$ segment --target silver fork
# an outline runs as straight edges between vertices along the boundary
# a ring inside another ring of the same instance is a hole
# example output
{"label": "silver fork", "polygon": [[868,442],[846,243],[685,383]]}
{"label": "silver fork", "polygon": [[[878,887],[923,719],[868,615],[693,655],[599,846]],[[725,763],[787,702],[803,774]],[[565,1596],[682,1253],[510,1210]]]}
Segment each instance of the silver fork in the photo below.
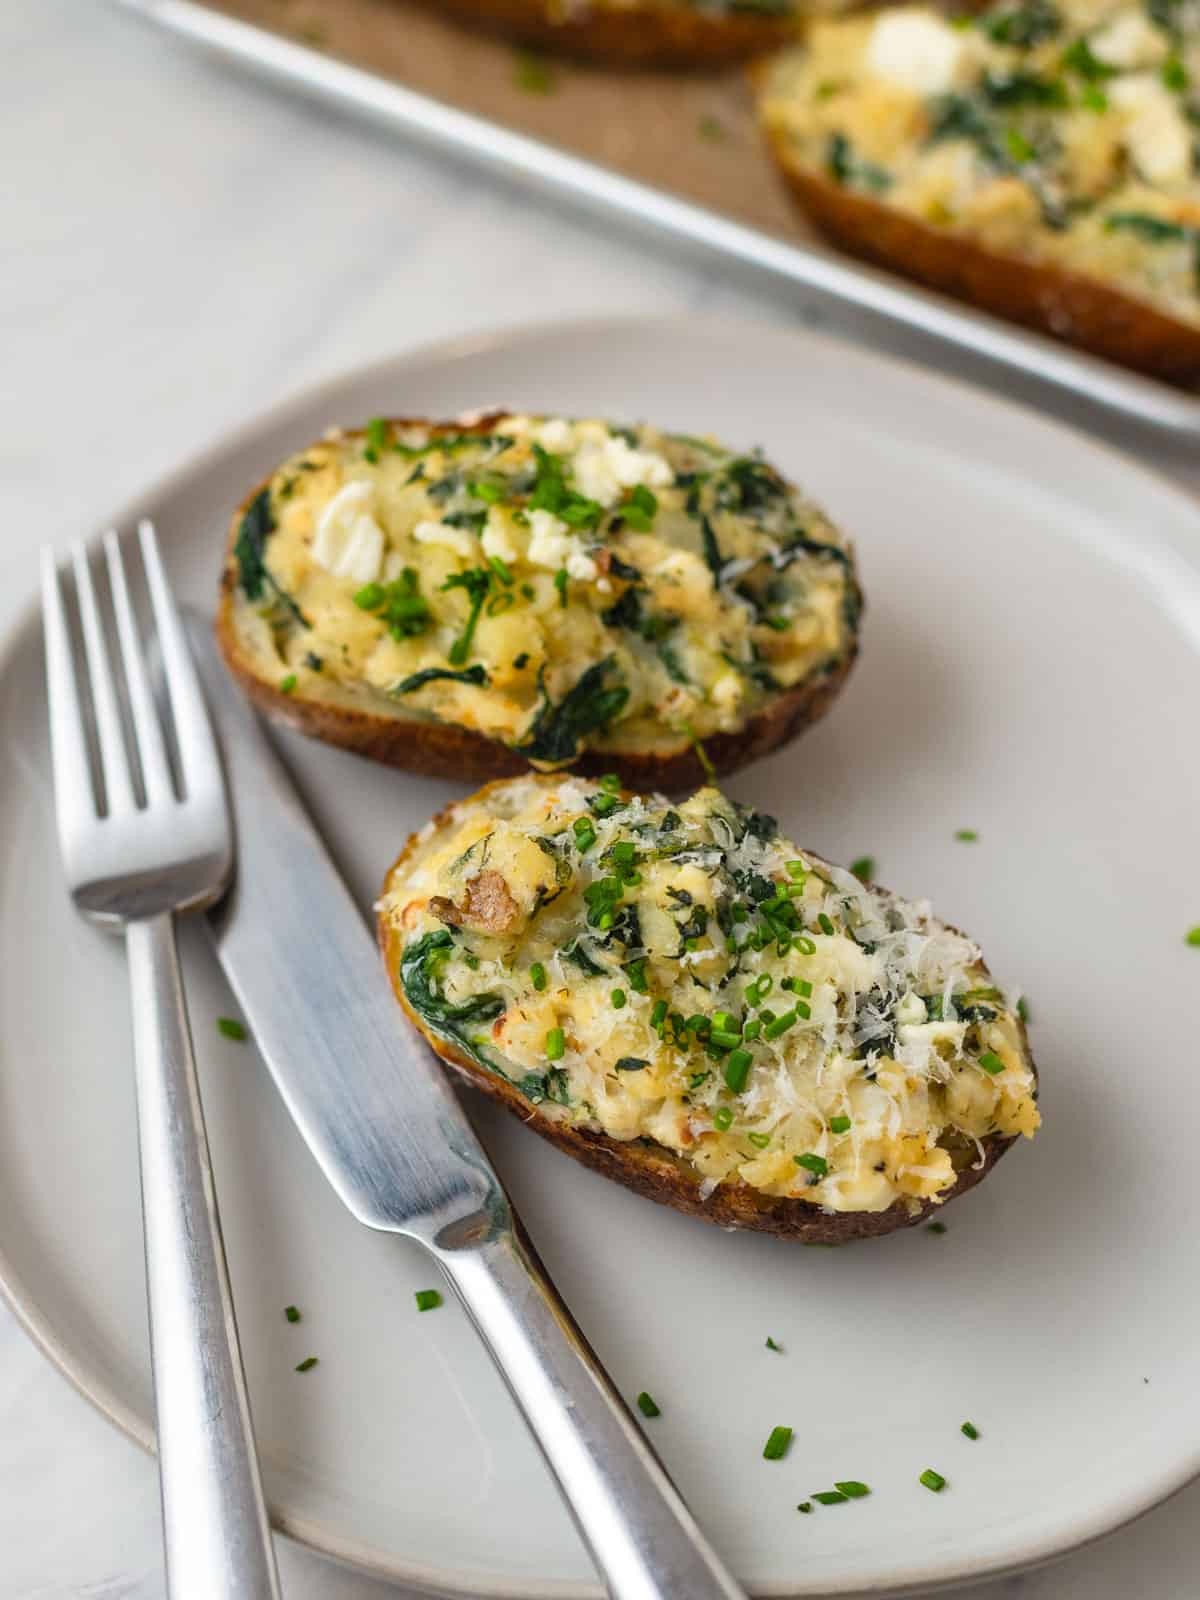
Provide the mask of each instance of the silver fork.
{"label": "silver fork", "polygon": [[278,1582],[256,1455],[175,939],[175,915],[211,904],[223,894],[233,869],[232,836],[222,771],[194,667],[169,590],[151,523],[140,523],[139,540],[175,733],[181,792],[176,790],[115,531],[103,541],[133,749],[127,753],[116,669],[110,660],[86,548],[77,541],[71,555],[98,754],[99,785],[94,786],[67,615],[54,556],[43,550],[43,605],[56,814],[63,865],[74,904],[86,917],[124,932],[130,974],[145,1249],[168,1594],[175,1600],[279,1600]]}

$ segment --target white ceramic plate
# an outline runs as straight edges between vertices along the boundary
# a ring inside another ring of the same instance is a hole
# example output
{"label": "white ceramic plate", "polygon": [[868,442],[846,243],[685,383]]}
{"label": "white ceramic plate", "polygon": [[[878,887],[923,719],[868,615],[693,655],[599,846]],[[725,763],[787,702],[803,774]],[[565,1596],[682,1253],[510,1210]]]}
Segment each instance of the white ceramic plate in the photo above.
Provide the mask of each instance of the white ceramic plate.
{"label": "white ceramic plate", "polygon": [[[835,860],[874,853],[882,879],[978,935],[998,973],[1029,988],[1046,1131],[949,1212],[944,1237],[922,1230],[833,1253],[712,1230],[606,1184],[480,1103],[470,1109],[567,1299],[626,1394],[648,1388],[664,1413],[648,1427],[693,1507],[744,1582],[761,1596],[888,1594],[986,1575],[1045,1559],[1128,1520],[1200,1471],[1199,1286],[1181,1242],[1200,1233],[1200,1186],[1195,1182],[1196,1012],[1200,958],[1182,936],[1200,917],[1195,878],[1200,747],[1200,511],[1182,495],[1078,435],[962,386],[807,335],[757,329],[617,321],[473,340],[389,362],[305,395],[238,434],[132,508],[156,517],[180,595],[210,605],[229,508],[284,454],[332,424],[389,412],[444,415],[485,402],[637,417],[763,447],[856,534],[868,599],[862,660],[841,702],[816,732],[731,781],[732,793],[778,814],[789,834]],[[428,1589],[481,1596],[578,1597],[597,1593],[584,1552],[506,1395],[456,1307],[418,1316],[411,1292],[436,1280],[415,1249],[357,1227],[322,1182],[249,1046],[219,1039],[214,1022],[231,1004],[197,929],[187,974],[228,1247],[269,1495],[278,1524],[312,1546]],[[0,1274],[17,1311],[63,1370],[119,1425],[146,1444],[152,1427],[122,951],[68,910],[52,839],[39,632],[29,617],[7,638],[0,688],[5,781],[0,799]],[[453,792],[289,737],[284,750],[365,906],[405,836]],[[871,1498],[801,1517],[796,1503],[844,1476],[867,1480]],[[796,1429],[787,1460],[764,1462],[762,1442],[778,1422]],[[927,1465],[950,1480],[940,1496],[917,1483]]]}

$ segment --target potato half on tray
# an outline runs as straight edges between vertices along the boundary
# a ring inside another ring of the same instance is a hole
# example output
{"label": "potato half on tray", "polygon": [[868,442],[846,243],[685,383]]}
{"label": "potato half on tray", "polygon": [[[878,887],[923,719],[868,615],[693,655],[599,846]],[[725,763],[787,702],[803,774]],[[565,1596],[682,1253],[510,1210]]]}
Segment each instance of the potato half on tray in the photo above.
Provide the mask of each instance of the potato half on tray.
{"label": "potato half on tray", "polygon": [[532,47],[619,66],[715,69],[778,47],[793,38],[801,8],[794,0],[431,0],[438,11],[495,30]]}
{"label": "potato half on tray", "polygon": [[542,766],[618,772],[634,785],[679,788],[699,781],[704,757],[726,772],[786,741],[824,713],[855,658],[861,600],[851,549],[825,516],[761,457],[733,452],[710,440],[609,423],[501,414],[454,424],[375,421],[363,432],[337,433],[285,461],[234,516],[217,628],[226,661],[258,703],[299,730],[393,765],[476,781]]}
{"label": "potato half on tray", "polygon": [[1111,359],[1174,380],[1200,379],[1200,9],[1190,0],[1150,0],[1146,5],[1096,0],[1003,0],[975,16],[951,17],[920,5],[814,24],[805,47],[782,56],[760,74],[760,114],[773,152],[811,219],[848,250]]}
{"label": "potato half on tray", "polygon": [[1037,1080],[1020,1017],[995,983],[971,939],[932,918],[928,908],[870,886],[781,837],[772,818],[740,807],[709,786],[678,806],[659,796],[633,797],[610,780],[529,775],[493,784],[447,810],[413,838],[389,874],[377,909],[380,944],[398,1001],[441,1058],[576,1158],[644,1195],[721,1225],[758,1229],[809,1243],[833,1244],[909,1226],[983,1178],[1017,1136],[1038,1130]]}

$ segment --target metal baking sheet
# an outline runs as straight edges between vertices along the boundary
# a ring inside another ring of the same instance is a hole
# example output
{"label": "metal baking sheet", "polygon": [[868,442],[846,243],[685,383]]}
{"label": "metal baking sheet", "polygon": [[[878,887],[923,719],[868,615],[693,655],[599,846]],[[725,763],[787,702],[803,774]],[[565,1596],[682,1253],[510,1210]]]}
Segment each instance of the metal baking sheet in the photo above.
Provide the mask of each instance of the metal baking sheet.
{"label": "metal baking sheet", "polygon": [[1200,396],[1078,352],[835,253],[817,241],[797,215],[759,145],[748,88],[740,69],[717,77],[601,71],[555,63],[525,67],[505,43],[462,28],[406,0],[117,0],[123,6],[266,77],[359,112],[375,121],[601,209],[618,212],[690,243],[876,314],[1182,438],[1200,439]]}

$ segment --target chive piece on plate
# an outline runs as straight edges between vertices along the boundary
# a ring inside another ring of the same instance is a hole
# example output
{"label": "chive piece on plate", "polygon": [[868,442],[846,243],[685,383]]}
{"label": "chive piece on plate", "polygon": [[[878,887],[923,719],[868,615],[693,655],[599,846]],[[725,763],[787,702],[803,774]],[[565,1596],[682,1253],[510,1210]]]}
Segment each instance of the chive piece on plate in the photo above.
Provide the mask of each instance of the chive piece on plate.
{"label": "chive piece on plate", "polygon": [[828,1506],[847,1502],[849,1497],[840,1490],[836,1490],[813,1492],[812,1499],[823,1505]]}
{"label": "chive piece on plate", "polygon": [[765,1347],[772,1351],[782,1353],[782,1348],[771,1336],[767,1336],[765,1343]]}
{"label": "chive piece on plate", "polygon": [[294,1305],[290,1305],[285,1308],[284,1314],[287,1321],[292,1324],[301,1322],[301,1314],[298,1308]]}
{"label": "chive piece on plate", "polygon": [[797,1509],[800,1513],[807,1514],[811,1514],[812,1508],[811,1501],[806,1501],[798,1504]]}
{"label": "chive piece on plate", "polygon": [[920,1483],[932,1492],[939,1493],[946,1485],[946,1478],[930,1467],[922,1472],[919,1479]]}
{"label": "chive piece on plate", "polygon": [[975,1425],[969,1421],[965,1421],[961,1426],[961,1432],[970,1440],[978,1440],[980,1436],[979,1431]]}
{"label": "chive piece on plate", "polygon": [[315,1356],[310,1356],[298,1363],[294,1370],[299,1373],[306,1373],[317,1365],[320,1359]]}
{"label": "chive piece on plate", "polygon": [[792,1427],[776,1426],[772,1430],[763,1448],[763,1458],[767,1460],[780,1460],[786,1455],[790,1447],[793,1436]]}
{"label": "chive piece on plate", "polygon": [[852,1126],[850,1117],[843,1115],[839,1115],[830,1119],[829,1126],[832,1133],[841,1134],[848,1132]]}
{"label": "chive piece on plate", "polygon": [[824,1158],[814,1153],[807,1153],[802,1155],[798,1155],[793,1158],[796,1164],[821,1177],[827,1176],[828,1170],[828,1164]]}
{"label": "chive piece on plate", "polygon": [[636,1398],[636,1403],[640,1412],[647,1418],[654,1418],[661,1415],[661,1409],[647,1391],[641,1391]]}
{"label": "chive piece on plate", "polygon": [[835,1481],[835,1488],[849,1499],[864,1498],[870,1494],[869,1486],[858,1480]]}
{"label": "chive piece on plate", "polygon": [[240,1042],[245,1040],[248,1036],[246,1026],[236,1019],[221,1016],[217,1021],[217,1027],[219,1032],[223,1037]]}
{"label": "chive piece on plate", "polygon": [[530,976],[534,989],[540,992],[547,987],[547,977],[546,970],[543,964],[535,961],[530,967]]}
{"label": "chive piece on plate", "polygon": [[970,828],[961,828],[955,831],[954,837],[957,842],[977,842],[979,838],[978,831]]}
{"label": "chive piece on plate", "polygon": [[933,1221],[926,1225],[926,1231],[931,1234],[938,1235],[944,1235],[947,1231],[947,1225],[940,1221]]}
{"label": "chive piece on plate", "polygon": [[418,1311],[423,1312],[438,1308],[444,1303],[440,1291],[433,1289],[415,1291],[415,1299]]}

